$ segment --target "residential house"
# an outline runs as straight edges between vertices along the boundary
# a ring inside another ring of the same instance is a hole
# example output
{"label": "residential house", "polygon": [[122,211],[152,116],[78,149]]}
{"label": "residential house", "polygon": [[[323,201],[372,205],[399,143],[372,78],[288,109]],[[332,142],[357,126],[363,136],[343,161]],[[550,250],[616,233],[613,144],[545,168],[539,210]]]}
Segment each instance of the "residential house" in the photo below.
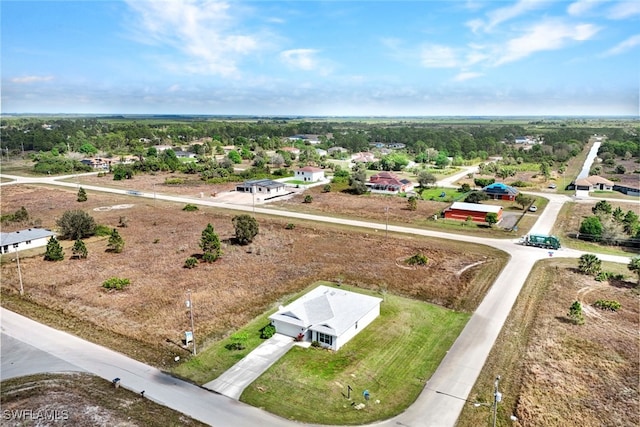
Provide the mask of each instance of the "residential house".
{"label": "residential house", "polygon": [[473,222],[482,223],[486,222],[485,219],[487,213],[496,213],[498,221],[499,223],[502,218],[503,210],[502,206],[460,202],[454,202],[451,206],[444,211],[444,217],[447,219],[451,219],[465,221],[470,217]]}
{"label": "residential house", "polygon": [[324,175],[324,170],[316,167],[306,166],[295,171],[295,178],[302,181],[307,182],[316,182],[324,180],[325,176]]}
{"label": "residential house", "polygon": [[494,183],[487,186],[482,189],[483,192],[493,199],[500,200],[505,200],[514,201],[519,192],[516,188],[507,185],[503,183]]}
{"label": "residential house", "polygon": [[392,172],[383,171],[370,177],[369,182],[365,183],[372,193],[381,193],[390,194],[405,193],[413,190],[414,186],[412,182],[406,179],[398,177],[397,175]]}
{"label": "residential house", "polygon": [[321,285],[284,307],[280,307],[277,312],[268,317],[275,327],[277,333],[306,341],[317,342],[322,346],[333,350],[337,350],[344,345],[358,333],[379,316],[382,299],[362,294]]}
{"label": "residential house", "polygon": [[360,152],[353,155],[352,156],[351,161],[355,163],[367,163],[376,161],[375,155],[373,153],[369,152]]}
{"label": "residential house", "polygon": [[98,170],[109,170],[109,167],[111,163],[111,161],[100,158],[88,158],[80,160],[81,163],[92,167],[93,169]]}
{"label": "residential house", "polygon": [[348,150],[342,147],[338,146],[334,147],[332,147],[327,150],[328,154],[331,155],[335,153],[347,153],[348,151]]}
{"label": "residential house", "polygon": [[5,232],[0,233],[0,253],[4,254],[12,252],[13,253],[24,250],[29,249],[46,246],[50,237],[56,234],[46,229],[38,228],[30,228],[28,229],[14,232],[4,233]]}
{"label": "residential house", "polygon": [[283,147],[279,149],[279,150],[290,153],[291,154],[296,157],[299,156],[301,150],[295,147]]}
{"label": "residential house", "polygon": [[260,197],[261,201],[288,194],[285,184],[280,182],[267,179],[257,179],[255,180],[248,180],[236,186],[236,191],[250,193]]}
{"label": "residential house", "polygon": [[187,151],[180,150],[176,150],[175,153],[177,158],[195,158],[197,157],[195,153]]}

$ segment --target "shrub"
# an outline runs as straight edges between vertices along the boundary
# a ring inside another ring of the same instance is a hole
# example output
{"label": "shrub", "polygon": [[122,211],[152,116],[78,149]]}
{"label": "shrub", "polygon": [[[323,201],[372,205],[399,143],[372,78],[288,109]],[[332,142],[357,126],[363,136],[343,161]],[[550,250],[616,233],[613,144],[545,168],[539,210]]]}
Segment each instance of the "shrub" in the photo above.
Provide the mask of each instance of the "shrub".
{"label": "shrub", "polygon": [[190,269],[196,267],[198,263],[198,260],[194,257],[190,257],[185,260],[184,267]]}
{"label": "shrub", "polygon": [[110,236],[111,234],[111,228],[105,225],[97,225],[95,228],[95,235],[98,236],[104,237],[105,236]]}
{"label": "shrub", "polygon": [[88,198],[85,190],[81,187],[80,187],[77,194],[77,201],[80,202],[84,202],[88,200]]}
{"label": "shrub", "polygon": [[287,223],[289,224],[286,224],[285,229],[290,230],[296,229],[295,228],[295,224],[291,223]]}
{"label": "shrub", "polygon": [[173,177],[175,178],[166,178],[164,184],[169,185],[179,185],[184,184],[185,180],[182,178],[177,178]]}
{"label": "shrub", "polygon": [[330,192],[331,192],[332,188],[330,184],[325,184],[323,188],[323,192],[327,193]]}
{"label": "shrub", "polygon": [[72,239],[76,240],[91,236],[95,234],[96,225],[93,217],[81,210],[74,210],[70,211],[65,211],[61,217],[56,222],[60,232],[60,239]]}
{"label": "shrub", "polygon": [[312,347],[318,348],[322,346],[321,345],[318,341],[312,341],[311,346]]}
{"label": "shrub", "polygon": [[107,289],[112,289],[121,290],[125,287],[130,284],[130,280],[128,279],[120,278],[116,277],[112,277],[103,282],[102,286]]}
{"label": "shrub", "polygon": [[306,195],[304,198],[303,204],[304,203],[311,203],[313,201],[313,197],[310,195]]}
{"label": "shrub", "polygon": [[532,184],[528,182],[519,180],[512,182],[510,185],[514,187],[528,187],[532,186]]}
{"label": "shrub", "polygon": [[272,337],[276,332],[276,327],[272,325],[268,325],[261,329],[261,333],[260,337],[263,339],[268,339]]}
{"label": "shrub", "polygon": [[409,258],[405,261],[408,265],[427,265],[428,263],[428,258],[424,254],[418,253]]}
{"label": "shrub", "polygon": [[598,300],[593,303],[594,308],[595,307],[604,310],[617,311],[621,308],[621,304],[617,301],[613,300]]}
{"label": "shrub", "polygon": [[244,245],[252,242],[255,237],[259,232],[259,225],[256,219],[250,215],[244,214],[233,217],[232,222],[234,227],[236,240],[239,244]]}
{"label": "shrub", "polygon": [[198,206],[197,206],[193,204],[186,204],[188,205],[184,206],[182,210],[185,211],[190,212],[199,210]]}

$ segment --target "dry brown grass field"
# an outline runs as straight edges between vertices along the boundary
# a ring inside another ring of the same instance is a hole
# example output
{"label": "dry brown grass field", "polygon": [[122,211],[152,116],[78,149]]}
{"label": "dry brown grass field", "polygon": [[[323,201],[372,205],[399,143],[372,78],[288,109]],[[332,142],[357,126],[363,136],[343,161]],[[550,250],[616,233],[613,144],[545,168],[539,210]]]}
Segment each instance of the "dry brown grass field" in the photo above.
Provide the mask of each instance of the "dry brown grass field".
{"label": "dry brown grass field", "polygon": [[[86,240],[89,256],[86,260],[70,259],[72,241],[62,241],[66,255],[62,262],[46,262],[41,255],[21,259],[24,286],[29,301],[109,332],[155,348],[161,356],[153,363],[160,364],[185,351],[167,342],[179,342],[189,327],[188,312],[184,304],[186,291],[191,289],[195,310],[196,337],[201,345],[226,335],[292,294],[319,280],[339,280],[365,288],[388,291],[462,310],[473,311],[506,261],[498,252],[484,247],[424,238],[388,236],[379,233],[294,221],[296,229],[285,229],[288,220],[258,217],[260,232],[253,244],[244,247],[231,244],[229,240],[233,235],[232,212],[201,207],[197,212],[184,212],[181,205],[146,199],[89,192],[88,202],[76,202],[76,190],[29,186],[7,186],[2,188],[2,214],[10,213],[24,206],[33,219],[39,219],[43,227],[54,228],[56,219],[66,210],[81,209],[90,213],[99,224],[117,227],[121,216],[126,216],[129,226],[117,229],[125,241],[124,251],[119,254],[105,252],[108,238],[96,237]],[[211,223],[223,242],[223,256],[213,264],[202,263],[192,270],[183,267],[186,258],[200,253],[199,238],[207,223]],[[7,304],[19,289],[16,265],[4,258],[2,274],[3,305]],[[131,284],[123,291],[105,291],[100,284],[113,276],[131,279]],[[423,269],[408,269],[401,261],[419,252],[429,257],[429,266]],[[133,205],[123,209],[104,209],[127,204]],[[133,343],[131,349],[121,348],[127,354],[136,351]]]}
{"label": "dry brown grass field", "polygon": [[[577,272],[577,260],[555,259],[541,262],[534,268],[509,317],[470,396],[471,401],[492,402],[493,382],[496,375],[502,375],[500,390],[503,394],[503,401],[499,406],[498,426],[512,424],[509,418],[513,413],[519,420],[513,425],[530,426],[640,426],[640,381],[638,377],[640,356],[640,299],[635,288],[637,277],[627,270],[626,265],[605,263],[602,269],[626,275],[626,279],[601,282]],[[467,405],[458,423],[459,427],[483,425],[490,421],[490,411],[486,408]],[[570,305],[577,300],[582,303],[585,319],[584,325],[575,325],[566,317]],[[593,303],[599,299],[619,301],[622,307],[618,312],[604,311],[594,307]]]}

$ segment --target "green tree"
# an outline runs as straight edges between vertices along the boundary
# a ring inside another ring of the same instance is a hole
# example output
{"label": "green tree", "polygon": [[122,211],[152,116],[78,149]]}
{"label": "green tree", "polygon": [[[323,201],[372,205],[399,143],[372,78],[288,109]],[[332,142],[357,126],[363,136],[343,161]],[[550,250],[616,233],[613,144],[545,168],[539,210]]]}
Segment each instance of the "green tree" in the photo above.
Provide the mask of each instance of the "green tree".
{"label": "green tree", "polygon": [[14,213],[14,221],[17,222],[25,222],[29,220],[29,215],[25,207],[23,205],[21,208]]}
{"label": "green tree", "polygon": [[497,223],[498,222],[498,218],[497,213],[493,212],[490,212],[485,215],[485,222],[487,222],[491,227]]}
{"label": "green tree", "polygon": [[415,196],[411,196],[407,199],[408,205],[408,209],[411,211],[416,211],[418,206],[418,198]]}
{"label": "green tree", "polygon": [[584,324],[584,319],[581,302],[577,301],[574,301],[570,307],[569,310],[568,315],[571,320],[576,324],[579,325]]}
{"label": "green tree", "polygon": [[434,184],[437,182],[437,178],[432,174],[426,171],[422,171],[418,173],[417,180],[421,187],[426,187],[430,185]]}
{"label": "green tree", "polygon": [[108,251],[116,253],[120,253],[123,251],[125,243],[123,239],[115,228],[112,231],[108,241],[107,248]]}
{"label": "green tree", "polygon": [[592,254],[584,254],[579,258],[578,269],[582,274],[596,276],[601,270],[601,261],[596,255]]}
{"label": "green tree", "polygon": [[486,200],[489,198],[487,194],[481,191],[474,191],[469,194],[466,197],[464,201],[468,203],[480,203],[480,201]]}
{"label": "green tree", "polygon": [[44,260],[51,261],[60,261],[64,259],[64,254],[63,249],[59,242],[55,236],[51,236],[48,242],[46,247],[46,251],[44,256]]}
{"label": "green tree", "polygon": [[229,160],[230,160],[235,164],[239,164],[242,162],[242,158],[240,154],[237,151],[233,150],[229,152],[227,156]]}
{"label": "green tree", "polygon": [[77,201],[79,202],[83,202],[87,201],[87,194],[83,187],[80,187],[77,194]]}
{"label": "green tree", "polygon": [[91,156],[96,155],[98,151],[96,147],[89,143],[85,143],[80,146],[78,150],[79,152],[88,155],[86,156]]}
{"label": "green tree", "polygon": [[72,252],[75,257],[83,259],[87,258],[88,254],[88,251],[84,242],[80,239],[79,239],[77,240],[76,240],[72,248]]}
{"label": "green tree", "polygon": [[620,205],[613,210],[612,215],[613,219],[617,222],[623,222],[624,220],[625,214],[621,208]]}
{"label": "green tree", "polygon": [[550,176],[550,167],[548,163],[546,162],[541,162],[540,165],[540,170],[541,174],[545,177],[545,180],[548,180]]}
{"label": "green tree", "polygon": [[638,285],[640,288],[640,256],[635,256],[637,257],[632,258],[628,265],[628,269],[632,272],[638,276]]}
{"label": "green tree", "polygon": [[204,253],[203,260],[207,262],[213,262],[218,259],[221,254],[221,245],[220,240],[218,236],[215,232],[213,226],[209,223],[206,227],[201,233],[200,246]]}
{"label": "green tree", "polygon": [[354,170],[350,176],[349,180],[349,184],[351,192],[355,194],[360,195],[367,192],[366,180],[367,182],[366,173],[364,168],[360,166]]}
{"label": "green tree", "polygon": [[81,210],[73,210],[69,211],[65,211],[61,217],[56,222],[59,229],[59,236],[63,239],[74,239],[72,240],[82,239],[91,236],[95,233],[96,224],[93,218],[85,212]]}
{"label": "green tree", "polygon": [[236,241],[242,245],[252,242],[255,237],[259,231],[259,226],[257,220],[252,216],[245,214],[235,216],[232,220],[235,229],[235,233]]}
{"label": "green tree", "polygon": [[533,202],[533,199],[530,197],[522,193],[518,193],[515,198],[515,202],[520,205],[521,205],[523,210],[527,208],[525,207],[529,205]]}
{"label": "green tree", "polygon": [[582,221],[579,231],[580,237],[586,240],[591,240],[596,242],[601,240],[603,231],[603,226],[601,221],[598,216],[591,216]]}
{"label": "green tree", "polygon": [[601,200],[596,203],[596,205],[591,209],[594,214],[605,218],[609,216],[612,212],[612,208],[611,204],[607,201],[605,200]]}
{"label": "green tree", "polygon": [[197,266],[198,262],[198,260],[194,257],[189,257],[185,260],[184,267],[190,269],[191,269]]}

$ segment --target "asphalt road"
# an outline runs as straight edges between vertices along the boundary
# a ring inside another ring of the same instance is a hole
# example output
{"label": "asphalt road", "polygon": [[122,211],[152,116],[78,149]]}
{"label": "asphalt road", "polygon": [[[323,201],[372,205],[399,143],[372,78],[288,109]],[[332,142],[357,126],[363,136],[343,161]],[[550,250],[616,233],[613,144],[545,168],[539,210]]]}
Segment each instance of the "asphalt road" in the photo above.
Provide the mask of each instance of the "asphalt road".
{"label": "asphalt road", "polygon": [[[415,403],[398,417],[375,424],[382,426],[454,426],[467,398],[506,319],[534,263],[549,256],[548,251],[516,244],[517,239],[490,239],[389,225],[389,232],[418,235],[482,244],[498,248],[510,254],[511,258]],[[249,425],[284,426],[299,425],[179,380],[123,355],[37,323],[2,309],[2,333],[79,368],[109,380],[120,376],[122,385],[135,391],[145,390],[145,396],[206,423],[220,427]],[[387,225],[373,222],[335,218],[255,207],[257,213],[353,226],[383,231]],[[550,200],[545,210],[541,212],[532,232],[544,234],[549,233],[563,204],[571,199],[563,195],[543,193],[539,195]],[[163,200],[251,212],[254,207],[224,204],[201,199],[145,193],[140,193],[132,197],[158,198]],[[62,178],[28,178],[3,175],[20,183],[46,184],[75,187],[79,184],[55,181]],[[583,253],[565,248],[553,252],[555,257],[577,258]],[[86,189],[128,195],[126,190],[82,185]],[[628,263],[631,258],[618,256],[598,255],[602,260]],[[470,172],[465,171],[447,179],[450,183]],[[5,368],[5,353],[3,345],[2,360],[2,372]]]}

